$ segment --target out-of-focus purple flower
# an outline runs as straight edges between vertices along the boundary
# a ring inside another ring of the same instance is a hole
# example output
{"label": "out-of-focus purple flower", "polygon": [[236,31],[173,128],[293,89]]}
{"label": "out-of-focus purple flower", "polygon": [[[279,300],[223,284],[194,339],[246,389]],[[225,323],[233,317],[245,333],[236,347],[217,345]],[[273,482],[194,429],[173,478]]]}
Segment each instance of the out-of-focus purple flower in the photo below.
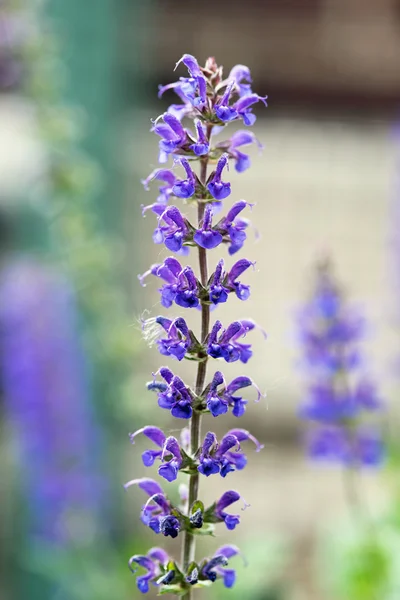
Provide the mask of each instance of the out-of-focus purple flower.
{"label": "out-of-focus purple flower", "polygon": [[340,426],[331,426],[315,429],[309,437],[308,446],[310,455],[313,459],[337,463],[341,463],[345,466],[353,468],[364,467],[376,467],[380,465],[384,457],[384,448],[381,436],[376,431],[359,428],[353,432]]}
{"label": "out-of-focus purple flower", "polygon": [[155,585],[159,585],[157,581],[163,573],[163,568],[170,560],[169,556],[163,549],[156,547],[150,549],[147,555],[133,555],[129,561],[129,567],[134,575],[137,570],[132,567],[134,563],[146,570],[146,573],[140,576],[137,576],[136,581],[137,586],[140,592],[145,593],[149,592],[149,583],[151,582]]}
{"label": "out-of-focus purple flower", "polygon": [[239,147],[255,143],[258,147],[260,151],[263,147],[252,132],[244,130],[239,130],[233,134],[229,141],[218,143],[216,147],[226,151],[230,158],[234,159],[236,172],[242,173],[250,167],[250,159],[248,155],[238,150]]}
{"label": "out-of-focus purple flower", "polygon": [[358,414],[359,408],[355,402],[350,390],[346,389],[335,389],[334,382],[327,381],[322,383],[317,383],[309,388],[307,399],[302,406],[300,412],[302,417],[316,421],[325,422],[333,422],[353,418]]}
{"label": "out-of-focus purple flower", "polygon": [[161,367],[159,373],[166,383],[154,381],[147,384],[147,389],[158,392],[158,403],[160,407],[171,411],[172,417],[188,419],[192,416],[192,403],[193,399],[190,390],[185,385],[181,378],[176,375],[166,367]]}
{"label": "out-of-focus purple flower", "polygon": [[358,344],[365,332],[365,320],[353,307],[346,305],[336,285],[326,273],[320,273],[314,294],[308,303],[300,310],[298,319],[299,323],[299,333],[300,341],[304,349],[304,357],[309,367],[318,369],[323,368],[332,373],[342,369],[348,370],[359,366],[360,358]]}
{"label": "out-of-focus purple flower", "polygon": [[316,424],[308,440],[308,450],[312,458],[356,466],[377,466],[383,457],[383,446],[378,430],[365,430],[363,423],[365,417],[382,408],[382,402],[378,395],[376,387],[360,370],[362,363],[359,343],[364,332],[364,320],[356,310],[346,304],[331,273],[329,263],[319,266],[314,294],[310,300],[299,313],[299,336],[303,346],[305,364],[308,377],[308,388],[306,397],[300,408],[300,416]]}
{"label": "out-of-focus purple flower", "polygon": [[[101,475],[97,451],[101,433],[92,410],[86,361],[79,341],[74,294],[64,279],[41,265],[32,261],[17,260],[4,267],[0,276],[0,364],[2,392],[10,432],[15,432],[20,463],[22,487],[27,499],[27,521],[29,535],[44,542],[65,545],[76,543],[79,537],[86,535],[97,519],[104,518],[106,481]],[[78,530],[70,525],[73,515],[84,515],[87,529]]]}

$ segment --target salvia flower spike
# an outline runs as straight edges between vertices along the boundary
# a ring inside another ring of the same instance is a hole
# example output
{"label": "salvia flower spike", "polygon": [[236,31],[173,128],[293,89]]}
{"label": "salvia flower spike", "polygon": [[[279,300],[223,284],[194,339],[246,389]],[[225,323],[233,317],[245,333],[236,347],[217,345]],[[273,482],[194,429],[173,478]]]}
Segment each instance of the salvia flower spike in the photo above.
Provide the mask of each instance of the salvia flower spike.
{"label": "salvia flower spike", "polygon": [[[174,83],[160,86],[159,96],[174,92],[180,102],[172,105],[153,122],[152,131],[159,137],[159,160],[164,166],[153,171],[143,182],[146,190],[152,189],[152,181],[158,181],[158,195],[153,203],[143,208],[143,215],[153,212],[157,220],[153,242],[165,245],[170,254],[138,277],[142,285],[152,276],[159,280],[160,304],[167,309],[175,304],[184,309],[197,309],[200,313],[201,328],[196,333],[190,329],[185,315],[174,319],[162,315],[142,321],[144,337],[165,357],[181,361],[188,358],[198,366],[193,388],[166,366],[160,367],[146,387],[155,393],[159,407],[167,410],[184,426],[180,435],[149,424],[130,434],[132,444],[144,435],[149,443],[142,455],[143,465],[162,478],[162,485],[152,478],[132,479],[124,488],[139,488],[145,495],[141,513],[141,521],[156,535],[182,539],[182,559],[176,562],[162,548],[154,547],[145,554],[132,556],[128,565],[136,575],[137,588],[145,594],[153,584],[162,593],[168,593],[191,600],[193,587],[205,587],[220,578],[228,589],[234,585],[236,573],[227,563],[240,552],[235,545],[224,545],[202,560],[195,555],[196,534],[211,533],[218,523],[223,523],[230,532],[240,525],[240,514],[232,514],[230,506],[242,499],[238,491],[228,490],[210,506],[205,507],[199,496],[199,483],[212,476],[224,477],[247,466],[246,452],[259,451],[264,446],[245,428],[232,429],[219,438],[211,431],[201,434],[201,415],[206,412],[217,418],[230,412],[239,419],[245,412],[248,400],[243,397],[243,389],[255,387],[258,400],[262,394],[250,378],[239,373],[229,383],[218,369],[207,378],[207,364],[212,359],[228,362],[246,363],[252,356],[250,332],[258,327],[251,319],[239,319],[229,324],[217,319],[210,325],[210,311],[234,297],[246,301],[250,294],[250,286],[244,279],[255,262],[243,257],[231,263],[229,257],[243,247],[249,221],[240,214],[254,205],[242,200],[225,208],[222,218],[217,215],[231,192],[231,185],[227,180],[230,162],[240,174],[250,167],[250,158],[240,147],[252,144],[261,145],[250,130],[239,130],[224,141],[214,143],[213,134],[222,130],[232,121],[241,120],[248,126],[254,123],[253,105],[266,100],[251,90],[252,79],[248,67],[236,64],[224,80],[221,67],[210,57],[202,68],[194,56],[185,53],[175,66],[188,72]],[[181,484],[179,490],[180,503],[174,503],[168,486],[179,477],[188,477],[188,485]],[[199,263],[198,273],[181,259],[195,247]],[[197,221],[192,224],[189,220],[189,206],[197,206]],[[214,270],[209,274],[208,254],[212,250]],[[224,243],[229,251],[221,256]]]}
{"label": "salvia flower spike", "polygon": [[384,455],[382,438],[374,417],[383,407],[375,385],[367,374],[359,345],[365,333],[365,323],[359,311],[347,303],[333,276],[331,264],[325,260],[318,265],[315,288],[312,297],[301,309],[299,315],[299,335],[302,346],[304,367],[307,373],[308,383],[306,396],[300,408],[300,416],[310,423],[307,439],[307,452],[313,460],[339,464],[350,469],[380,466]]}

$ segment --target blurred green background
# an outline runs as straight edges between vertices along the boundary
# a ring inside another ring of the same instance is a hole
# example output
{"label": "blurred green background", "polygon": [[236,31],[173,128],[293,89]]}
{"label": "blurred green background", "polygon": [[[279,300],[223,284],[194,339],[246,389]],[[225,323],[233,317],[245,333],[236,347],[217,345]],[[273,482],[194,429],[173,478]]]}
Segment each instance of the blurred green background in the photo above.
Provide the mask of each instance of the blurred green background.
{"label": "blurred green background", "polygon": [[[393,133],[399,105],[400,7],[394,0],[271,0],[180,2],[176,0],[1,0],[0,5],[0,223],[1,418],[0,597],[5,600],[131,599],[140,596],[127,566],[128,557],[161,542],[139,522],[140,491],[123,492],[123,482],[147,474],[140,461],[141,441],[132,448],[127,433],[150,423],[175,432],[176,426],[143,387],[161,363],[156,352],[145,347],[138,322],[143,311],[160,312],[156,285],[140,288],[136,277],[164,254],[150,242],[155,219],[141,216],[141,205],[153,201],[140,182],[157,164],[157,141],[149,132],[151,121],[165,110],[165,100],[157,100],[157,86],[174,80],[173,67],[184,51],[196,55],[201,63],[211,54],[228,70],[238,62],[250,66],[258,93],[269,95],[269,109],[259,113],[254,133],[265,146],[262,156],[252,153],[253,168],[244,176],[231,172],[233,202],[241,198],[257,203],[252,215],[257,230],[247,246],[245,255],[257,262],[257,271],[251,275],[252,295],[244,307],[232,302],[224,310],[227,319],[251,316],[268,331],[268,342],[255,338],[253,359],[246,371],[268,395],[265,401],[249,407],[244,424],[266,445],[263,452],[251,457],[248,469],[235,475],[234,484],[251,504],[233,538],[247,556],[247,568],[238,561],[238,585],[229,593],[219,584],[202,595],[207,598],[250,597],[255,600],[396,599],[397,586],[376,593],[376,580],[398,580],[398,569],[384,558],[396,554],[398,541],[391,529],[384,536],[384,556],[369,553],[369,542],[359,531],[356,583],[349,584],[344,568],[331,569],[331,565],[349,564],[355,525],[348,522],[340,471],[313,467],[304,457],[296,411],[303,389],[293,328],[294,309],[308,293],[313,263],[322,253],[329,252],[351,297],[362,304],[372,325],[367,345],[372,371],[389,406],[392,422],[397,418],[397,384],[392,367],[400,345],[397,327],[399,297],[394,282],[398,265],[391,243],[399,227],[393,206],[400,195],[396,172],[399,145]],[[380,518],[390,501],[388,484],[396,471],[364,476],[363,489],[373,514]],[[232,533],[219,531],[219,539],[200,543],[198,553],[211,554],[220,544],[232,541]],[[206,502],[227,488],[225,479],[203,485]],[[230,415],[223,424],[204,419],[219,434],[236,423]],[[192,367],[178,365],[176,371],[190,379]],[[165,544],[179,556],[180,539]],[[370,562],[378,569],[373,583],[369,585]],[[226,376],[238,374],[236,365],[227,365]]]}

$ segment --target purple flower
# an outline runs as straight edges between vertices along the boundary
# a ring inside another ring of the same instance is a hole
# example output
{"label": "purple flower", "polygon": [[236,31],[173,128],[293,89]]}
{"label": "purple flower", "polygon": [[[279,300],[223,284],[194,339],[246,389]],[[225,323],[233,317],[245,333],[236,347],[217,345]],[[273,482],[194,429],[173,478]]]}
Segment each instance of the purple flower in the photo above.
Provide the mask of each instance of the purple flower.
{"label": "purple flower", "polygon": [[200,112],[208,105],[207,98],[207,82],[195,58],[190,55],[184,55],[176,65],[176,67],[182,62],[188,69],[190,77],[182,77],[176,82],[163,86],[159,86],[159,98],[168,90],[172,89],[184,103],[182,107],[173,104],[173,109],[175,113],[180,112],[180,119],[184,116],[192,116],[193,109]]}
{"label": "purple flower", "polygon": [[159,290],[161,293],[161,304],[168,309],[174,302],[179,305],[188,308],[199,306],[198,289],[198,282],[191,268],[189,267],[182,268],[178,260],[173,257],[167,257],[162,264],[154,264],[149,270],[139,277],[139,279],[143,285],[144,278],[151,274],[162,279],[167,282]]}
{"label": "purple flower", "polygon": [[338,287],[332,276],[328,262],[318,266],[316,285],[313,296],[300,312],[299,323],[299,336],[303,346],[305,363],[309,379],[306,397],[300,408],[300,416],[317,424],[313,429],[308,441],[308,450],[311,457],[318,460],[326,460],[349,466],[376,466],[381,462],[383,455],[383,445],[377,430],[372,432],[364,430],[361,425],[364,415],[382,408],[382,402],[378,395],[376,387],[369,378],[360,374],[361,356],[358,344],[363,334],[364,321],[359,314],[346,304]]}
{"label": "purple flower", "polygon": [[102,431],[94,413],[88,374],[88,365],[81,344],[75,295],[69,283],[57,272],[33,260],[16,259],[3,263],[0,278],[0,342],[1,354],[0,369],[2,402],[9,436],[17,435],[21,490],[27,492],[24,501],[27,538],[67,549],[82,543],[85,533],[78,528],[71,527],[71,518],[84,519],[90,529],[95,528],[104,520],[108,494],[106,477],[102,474],[99,451],[102,441]]}
{"label": "purple flower", "polygon": [[215,107],[215,112],[217,116],[221,121],[225,122],[229,122],[238,118],[238,112],[234,107],[229,105],[231,95],[232,91],[235,86],[235,81],[231,81],[227,86],[225,92],[218,102]]}
{"label": "purple flower", "polygon": [[189,330],[184,319],[180,317],[172,321],[164,317],[160,316],[155,319],[156,323],[162,327],[167,332],[167,337],[157,341],[159,351],[162,355],[171,356],[180,361],[184,358],[189,348],[191,343]]}
{"label": "purple flower", "polygon": [[138,571],[131,566],[135,563],[146,570],[146,574],[136,577],[136,583],[138,588],[141,593],[147,593],[149,590],[149,583],[153,582],[154,585],[158,585],[157,580],[161,575],[163,571],[163,567],[170,561],[168,554],[161,548],[153,547],[155,548],[150,549],[147,555],[135,555],[130,558],[129,563],[129,567],[134,575]]}
{"label": "purple flower", "polygon": [[[167,112],[160,116],[156,121],[152,129],[152,131],[162,138],[159,143],[160,154],[159,157],[159,162],[163,163],[167,161],[169,154],[173,153],[189,142],[189,138],[180,121],[172,114]],[[163,123],[159,123],[160,118],[165,122]]]}
{"label": "purple flower", "polygon": [[211,559],[206,562],[201,571],[201,576],[213,582],[220,576],[223,580],[225,588],[230,588],[234,585],[236,578],[236,570],[224,568],[228,565],[228,560],[234,556],[239,554],[239,549],[233,545],[226,545],[219,548]]}
{"label": "purple flower", "polygon": [[197,230],[193,238],[196,243],[203,248],[210,249],[214,248],[219,245],[222,241],[222,236],[219,232],[212,229],[212,218],[213,210],[209,203],[205,208],[204,218],[203,219],[202,228]]}
{"label": "purple flower", "polygon": [[181,58],[176,64],[174,70],[176,70],[180,63],[182,63],[186,66],[188,70],[190,75],[193,77],[200,75],[202,75],[202,72],[195,57],[189,54],[184,54]]}
{"label": "purple flower", "polygon": [[224,168],[228,163],[228,154],[224,153],[221,157],[218,162],[215,172],[211,176],[209,181],[207,185],[207,188],[210,193],[216,200],[220,201],[224,199],[230,195],[231,191],[231,187],[230,183],[222,182],[221,179],[222,172]]}
{"label": "purple flower", "polygon": [[[177,252],[181,250],[184,242],[188,239],[188,227],[186,222],[178,208],[174,206],[172,206],[162,211],[159,217],[159,225],[154,234],[153,239],[155,243],[164,243],[165,245],[170,251]],[[160,225],[162,221],[165,225]]]}
{"label": "purple flower", "polygon": [[232,255],[241,249],[246,239],[246,235],[245,230],[248,226],[248,221],[244,219],[237,219],[238,215],[248,206],[252,207],[253,206],[244,201],[240,201],[235,203],[224,218],[220,222],[217,226],[220,231],[226,232],[230,239],[231,243],[228,251],[230,255]]}
{"label": "purple flower", "polygon": [[354,418],[358,414],[360,409],[351,393],[349,389],[336,389],[332,382],[328,381],[322,383],[316,383],[310,387],[307,400],[301,407],[300,414],[303,418],[321,422],[334,422]]}
{"label": "purple flower", "polygon": [[[238,65],[232,69],[228,79],[220,84],[219,88],[226,86],[225,91],[215,105],[215,112],[217,117],[222,121],[226,123],[237,119],[242,118],[244,124],[250,126],[254,124],[256,118],[252,111],[252,106],[261,100],[267,107],[266,100],[267,96],[263,97],[251,91],[251,78],[249,69],[243,65]],[[239,95],[239,99],[232,102],[233,95]]]}
{"label": "purple flower", "polygon": [[177,477],[178,471],[180,470],[182,463],[181,451],[179,443],[175,437],[169,436],[164,443],[161,459],[163,463],[159,468],[158,473],[169,482],[174,481]]}
{"label": "purple flower", "polygon": [[302,309],[299,314],[299,337],[304,349],[305,359],[310,368],[322,368],[331,373],[343,369],[347,370],[357,368],[360,362],[360,354],[356,345],[363,336],[365,328],[365,321],[354,308],[345,304],[336,285],[326,273],[320,273],[313,297]]}
{"label": "purple flower", "polygon": [[[166,185],[159,186],[159,195],[157,198],[157,203],[163,206],[167,205],[170,197],[173,193],[173,187],[176,181],[176,177],[172,171],[167,169],[157,169],[152,171],[148,177],[144,180],[142,180],[142,185],[143,183],[145,189],[149,191],[149,185],[150,181],[155,180],[163,181]],[[150,205],[142,209],[145,211],[154,206]]]}
{"label": "purple flower", "polygon": [[134,443],[134,438],[140,434],[144,434],[158,446],[161,450],[147,450],[142,455],[143,464],[146,466],[152,466],[156,458],[161,460],[162,464],[158,470],[159,475],[171,482],[175,480],[182,463],[182,459],[179,442],[172,436],[166,437],[162,430],[154,426],[148,426],[138,430],[134,433],[130,435],[131,443]]}
{"label": "purple flower", "polygon": [[190,267],[185,267],[179,277],[179,282],[176,293],[175,300],[176,304],[182,307],[187,308],[197,307],[199,305],[198,292],[198,283],[193,271]]}
{"label": "purple flower", "polygon": [[337,426],[317,428],[309,437],[308,442],[308,450],[310,457],[314,459],[342,464],[349,467],[377,467],[382,463],[384,456],[384,449],[381,435],[376,431],[359,428],[348,432],[345,428]]}
{"label": "purple flower", "polygon": [[176,181],[173,187],[173,193],[177,196],[181,198],[189,198],[194,195],[196,187],[196,177],[187,160],[183,158],[179,162],[184,168],[187,174],[187,178],[183,180],[176,180]]}
{"label": "purple flower", "polygon": [[223,358],[228,362],[233,362],[239,360],[240,356],[240,353],[233,343],[231,342],[232,338],[242,330],[241,323],[237,321],[229,325],[227,329],[223,329],[221,321],[216,321],[211,331],[208,342],[207,353],[214,358]]}
{"label": "purple flower", "polygon": [[254,266],[254,263],[246,259],[241,259],[235,263],[228,274],[228,278],[227,279],[229,286],[233,288],[237,297],[241,300],[248,300],[250,293],[250,287],[235,280],[246,270],[251,266]]}
{"label": "purple flower", "polygon": [[216,321],[212,329],[208,339],[207,353],[214,358],[222,358],[227,362],[234,362],[239,360],[245,364],[252,357],[251,345],[238,342],[239,338],[244,336],[250,331],[256,327],[255,323],[251,320],[234,321],[227,329],[223,329],[220,321]]}
{"label": "purple flower", "polygon": [[159,371],[166,383],[162,383],[154,381],[147,384],[148,389],[158,392],[158,403],[160,407],[171,411],[172,417],[188,419],[192,416],[192,396],[190,391],[181,379],[166,367],[161,367]]}
{"label": "purple flower", "polygon": [[[222,373],[218,371],[215,374],[211,383],[208,388],[206,403],[208,409],[214,417],[224,414],[228,411],[228,407],[231,406],[233,415],[239,417],[243,415],[248,401],[238,396],[233,395],[240,389],[252,386],[256,388],[259,400],[262,394],[254,382],[249,378],[244,376],[240,376],[236,378],[226,387]],[[224,385],[223,389],[218,392],[218,386]]]}
{"label": "purple flower", "polygon": [[197,142],[191,145],[190,144],[190,149],[198,156],[203,156],[209,152],[209,145],[204,128],[200,120],[197,119],[195,122],[197,133]]}
{"label": "purple flower", "polygon": [[250,440],[254,442],[258,452],[263,447],[249,432],[243,429],[233,429],[223,436],[219,445],[217,439],[214,433],[208,432],[205,437],[201,449],[199,460],[200,463],[198,467],[199,472],[206,476],[219,473],[224,478],[229,472],[242,469],[246,466],[247,462],[246,456],[240,452],[240,441]]}
{"label": "purple flower", "polygon": [[224,261],[221,259],[217,265],[216,269],[212,278],[211,283],[209,289],[209,298],[212,303],[216,305],[220,303],[224,303],[227,301],[230,290],[229,288],[223,285],[222,281],[224,278],[224,270],[223,272]]}
{"label": "purple flower", "polygon": [[144,524],[149,527],[157,534],[161,533],[167,537],[169,536],[173,538],[177,537],[181,527],[179,520],[172,513],[172,507],[159,484],[155,481],[149,478],[133,479],[124,485],[125,489],[137,484],[150,498],[142,508],[142,512],[141,519]]}
{"label": "purple flower", "polygon": [[268,106],[266,100],[267,96],[262,97],[255,93],[251,93],[246,95],[241,98],[233,105],[233,109],[236,111],[238,116],[241,117],[245,125],[249,126],[253,125],[256,120],[256,116],[252,112],[252,105],[260,101],[263,102],[266,107]]}
{"label": "purple flower", "polygon": [[239,130],[233,134],[231,138],[226,142],[220,142],[217,146],[227,152],[230,158],[234,159],[235,163],[235,168],[237,172],[243,172],[250,167],[250,159],[248,155],[236,149],[242,146],[256,143],[260,151],[263,147],[258,141],[254,134],[254,133],[244,130]]}
{"label": "purple flower", "polygon": [[217,304],[226,302],[229,293],[234,291],[237,297],[241,300],[247,300],[250,294],[250,287],[235,280],[247,269],[255,264],[246,259],[242,259],[236,262],[228,273],[223,270],[224,262],[222,259],[218,263],[210,284],[209,291],[209,297],[211,302],[216,305]]}
{"label": "purple flower", "polygon": [[214,516],[219,522],[224,522],[228,530],[234,530],[240,522],[240,515],[233,515],[224,511],[227,507],[241,499],[241,495],[237,492],[233,490],[228,490],[230,491],[225,492],[217,502],[215,506],[214,512]]}
{"label": "purple flower", "polygon": [[166,438],[162,430],[154,426],[147,426],[140,429],[130,435],[130,439],[132,444],[134,444],[134,440],[137,435],[142,434],[149,438],[152,441],[161,449],[159,450],[146,450],[142,455],[142,461],[145,466],[152,466],[157,458],[161,458]]}
{"label": "purple flower", "polygon": [[175,70],[182,61],[188,69],[191,79],[180,79],[184,82],[180,89],[183,94],[192,104],[196,109],[201,109],[207,104],[206,85],[206,81],[196,59],[192,55],[186,54],[176,63]]}
{"label": "purple flower", "polygon": [[240,97],[245,96],[252,93],[251,87],[252,79],[249,67],[239,64],[233,67],[229,73],[228,80],[234,80],[236,89]]}

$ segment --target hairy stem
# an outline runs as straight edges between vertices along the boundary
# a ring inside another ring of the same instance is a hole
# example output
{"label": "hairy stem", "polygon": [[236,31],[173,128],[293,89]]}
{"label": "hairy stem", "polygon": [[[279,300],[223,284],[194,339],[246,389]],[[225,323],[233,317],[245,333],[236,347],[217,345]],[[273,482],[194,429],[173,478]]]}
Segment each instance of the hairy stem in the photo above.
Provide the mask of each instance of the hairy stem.
{"label": "hairy stem", "polygon": [[[201,425],[201,414],[193,412],[190,425],[191,455],[194,456],[200,447]],[[195,536],[186,531],[184,537],[182,553],[182,561],[185,573],[189,565],[195,559]],[[196,395],[200,395],[204,387],[207,367],[207,356],[201,358],[198,367],[195,386],[195,391]],[[207,257],[205,248],[198,247],[198,251],[201,283],[204,287],[207,285],[208,278]],[[209,305],[202,304],[201,311],[201,336],[200,340],[203,344],[209,332],[210,310]],[[188,505],[189,509],[198,498],[199,480],[199,473],[190,475],[189,486],[189,494]],[[206,185],[208,157],[201,158],[200,180],[203,185]],[[204,216],[205,205],[201,200],[198,204],[198,220],[199,228]],[[190,600],[193,597],[190,589],[185,599]],[[212,131],[208,130],[208,138]]]}

